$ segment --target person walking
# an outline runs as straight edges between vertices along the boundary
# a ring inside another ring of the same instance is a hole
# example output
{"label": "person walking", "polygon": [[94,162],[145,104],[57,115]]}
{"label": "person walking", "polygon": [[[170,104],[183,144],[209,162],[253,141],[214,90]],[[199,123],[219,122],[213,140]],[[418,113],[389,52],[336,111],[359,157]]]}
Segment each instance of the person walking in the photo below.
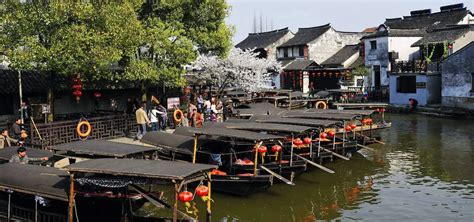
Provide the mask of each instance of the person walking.
{"label": "person walking", "polygon": [[158,110],[156,106],[155,106],[150,110],[149,114],[149,118],[151,123],[151,130],[153,131],[157,131],[158,127],[158,121],[159,115],[160,115]]}
{"label": "person walking", "polygon": [[189,126],[194,127],[195,125],[195,120],[194,122],[195,115],[195,111],[196,113],[197,108],[191,101],[188,105],[188,120]]}
{"label": "person walking", "polygon": [[24,147],[19,147],[17,150],[17,154],[13,155],[8,162],[13,163],[28,164],[30,160],[31,161],[47,161],[48,159],[48,157],[34,158],[29,158],[26,153],[26,148]]}
{"label": "person walking", "polygon": [[167,111],[165,107],[160,104],[158,106],[158,114],[160,118],[159,125],[160,125],[159,127],[161,131],[165,131],[166,129],[168,116],[167,115]]}
{"label": "person walking", "polygon": [[138,127],[138,131],[136,137],[136,139],[140,139],[146,134],[147,130],[147,125],[150,125],[150,121],[145,110],[144,111],[144,106],[146,106],[146,102],[143,102],[136,111],[135,113],[136,117],[136,122]]}

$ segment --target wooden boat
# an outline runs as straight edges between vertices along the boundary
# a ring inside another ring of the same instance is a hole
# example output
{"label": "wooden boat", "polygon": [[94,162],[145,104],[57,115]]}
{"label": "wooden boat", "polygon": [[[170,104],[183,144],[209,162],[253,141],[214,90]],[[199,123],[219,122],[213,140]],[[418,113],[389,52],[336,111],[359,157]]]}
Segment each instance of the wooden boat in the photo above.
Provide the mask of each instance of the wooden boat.
{"label": "wooden boat", "polygon": [[[16,172],[0,174],[0,205],[6,205],[0,208],[0,217],[7,220],[28,221],[118,221],[127,218],[137,222],[143,219],[133,214],[134,210],[127,207],[140,207],[147,201],[159,208],[169,209],[173,211],[173,218],[157,218],[153,221],[177,221],[178,215],[186,221],[195,221],[192,217],[178,210],[178,193],[187,185],[200,180],[202,185],[207,184],[208,192],[205,196],[207,200],[207,220],[211,215],[211,188],[209,180],[210,171],[216,167],[211,165],[183,163],[158,160],[116,159],[94,159],[70,165],[66,169],[66,171],[55,168],[35,165],[10,163],[0,164],[0,170],[4,172]],[[174,205],[167,204],[162,197],[146,191],[137,185],[145,186],[151,184],[171,184],[175,186],[172,192],[175,197]]]}
{"label": "wooden boat", "polygon": [[[244,151],[239,153],[241,147],[250,145],[252,147],[258,142],[271,142],[278,139],[282,139],[282,137],[239,130],[220,128],[210,128],[201,129],[191,128],[187,128],[181,131],[194,136],[192,137],[185,135],[172,134],[160,132],[154,132],[148,133],[140,140],[144,143],[153,145],[157,147],[161,155],[165,155],[169,158],[183,160],[195,163],[212,163],[218,165],[219,161],[211,159],[211,156],[218,156],[220,161],[219,172],[225,172],[215,174],[216,178],[213,179],[213,186],[215,190],[224,193],[245,196],[256,192],[260,192],[267,189],[273,185],[273,179],[274,175],[265,175],[261,169],[261,165],[254,165],[242,167],[235,164],[234,161],[236,156],[245,155],[251,155],[254,162],[259,158],[258,153],[253,149]],[[200,138],[201,135],[210,138]],[[233,140],[231,142],[225,139]],[[247,142],[252,140],[252,143]]]}

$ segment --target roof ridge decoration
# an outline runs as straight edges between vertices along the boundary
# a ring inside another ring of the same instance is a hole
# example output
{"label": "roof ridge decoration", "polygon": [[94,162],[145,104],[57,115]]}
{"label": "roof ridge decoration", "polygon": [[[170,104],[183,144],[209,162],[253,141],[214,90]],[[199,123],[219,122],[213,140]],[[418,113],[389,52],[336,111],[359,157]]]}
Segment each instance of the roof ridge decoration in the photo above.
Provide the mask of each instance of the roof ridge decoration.
{"label": "roof ridge decoration", "polygon": [[260,35],[267,34],[276,33],[280,32],[289,31],[288,27],[284,27],[286,28],[271,30],[272,31],[261,32],[249,33],[249,35]]}
{"label": "roof ridge decoration", "polygon": [[324,28],[322,27],[331,27],[330,23],[329,23],[322,25],[318,26],[308,27],[298,28],[298,30],[307,29]]}

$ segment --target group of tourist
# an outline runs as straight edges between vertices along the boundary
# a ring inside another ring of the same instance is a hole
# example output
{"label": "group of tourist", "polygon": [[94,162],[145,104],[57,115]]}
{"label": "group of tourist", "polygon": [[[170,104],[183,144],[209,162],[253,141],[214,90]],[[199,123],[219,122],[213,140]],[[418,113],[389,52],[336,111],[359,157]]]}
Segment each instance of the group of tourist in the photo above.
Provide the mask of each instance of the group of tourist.
{"label": "group of tourist", "polygon": [[24,134],[25,130],[21,120],[21,118],[17,118],[15,122],[11,127],[12,130],[12,134],[10,134],[9,130],[5,128],[4,129],[0,129],[1,134],[0,135],[0,149],[7,147],[18,145],[20,145],[24,143],[25,137],[24,135],[22,137],[22,133]]}

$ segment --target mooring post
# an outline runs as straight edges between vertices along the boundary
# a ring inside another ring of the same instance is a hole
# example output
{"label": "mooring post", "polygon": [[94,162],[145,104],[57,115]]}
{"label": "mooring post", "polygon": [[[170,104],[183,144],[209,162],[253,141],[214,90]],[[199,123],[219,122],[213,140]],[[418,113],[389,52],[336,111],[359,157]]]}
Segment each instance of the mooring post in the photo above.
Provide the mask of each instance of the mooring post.
{"label": "mooring post", "polygon": [[173,222],[177,222],[178,208],[178,198],[179,186],[176,182],[175,185],[175,201],[173,209]]}
{"label": "mooring post", "polygon": [[70,186],[69,199],[69,203],[68,210],[69,210],[68,214],[69,222],[73,222],[74,216],[73,218],[74,201],[75,196],[74,185],[74,174],[71,174],[70,177]]}
{"label": "mooring post", "polygon": [[194,137],[194,142],[193,153],[193,157],[192,162],[193,164],[197,161],[196,160],[197,147],[198,139],[199,135],[196,134]]}
{"label": "mooring post", "polygon": [[211,222],[212,221],[212,217],[210,216],[212,216],[211,205],[211,174],[209,171],[208,176],[208,190],[209,190],[207,202],[207,215],[206,220],[207,222]]}

